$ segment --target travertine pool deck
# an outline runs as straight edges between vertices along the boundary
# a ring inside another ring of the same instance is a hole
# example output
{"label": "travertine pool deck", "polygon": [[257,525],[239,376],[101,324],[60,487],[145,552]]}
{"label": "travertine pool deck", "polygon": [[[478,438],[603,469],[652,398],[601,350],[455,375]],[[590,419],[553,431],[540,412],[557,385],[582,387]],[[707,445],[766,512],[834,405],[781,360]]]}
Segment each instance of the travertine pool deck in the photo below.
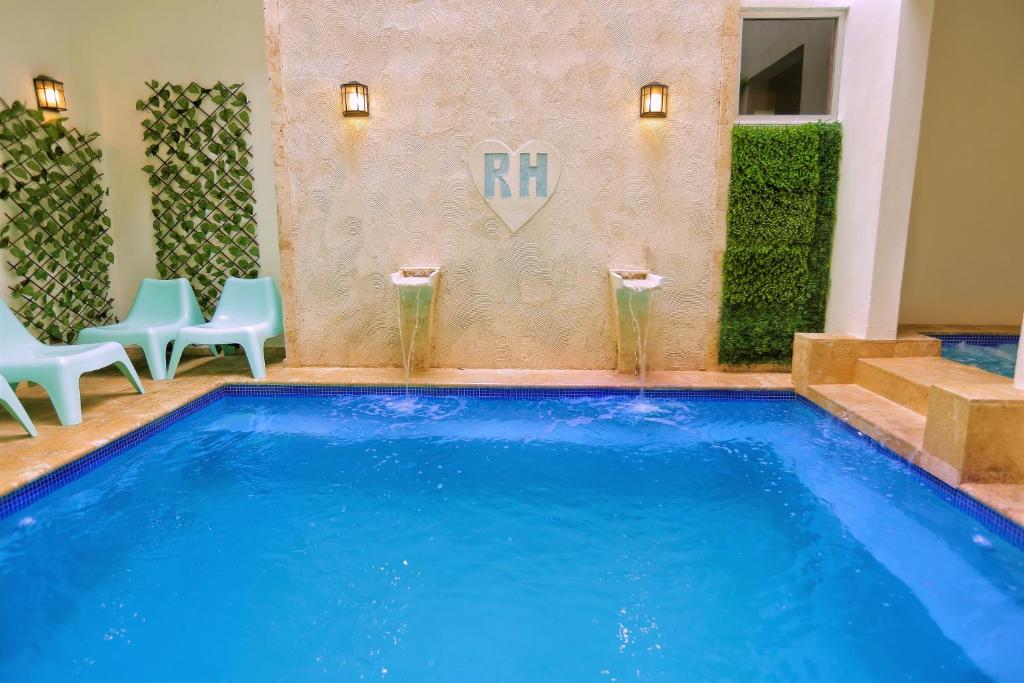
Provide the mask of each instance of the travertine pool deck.
{"label": "travertine pool deck", "polygon": [[[254,383],[243,355],[223,357],[192,357],[184,360],[174,381],[150,381],[143,365],[139,367],[147,394],[137,396],[123,377],[115,371],[91,373],[82,377],[84,423],[70,427],[60,427],[46,393],[39,387],[20,386],[18,394],[40,432],[36,439],[28,438],[13,419],[0,414],[0,496],[7,493],[122,436],[225,384]],[[565,370],[516,370],[434,369],[413,375],[412,384],[430,386],[522,386],[639,387],[639,378],[610,371]],[[695,371],[671,372],[652,371],[647,374],[648,388],[741,389],[792,390],[790,373],[735,373]],[[399,386],[405,382],[401,368],[341,368],[289,367],[280,362],[271,362],[264,383]],[[1024,485],[966,484],[961,489],[1018,523],[1024,525]]]}

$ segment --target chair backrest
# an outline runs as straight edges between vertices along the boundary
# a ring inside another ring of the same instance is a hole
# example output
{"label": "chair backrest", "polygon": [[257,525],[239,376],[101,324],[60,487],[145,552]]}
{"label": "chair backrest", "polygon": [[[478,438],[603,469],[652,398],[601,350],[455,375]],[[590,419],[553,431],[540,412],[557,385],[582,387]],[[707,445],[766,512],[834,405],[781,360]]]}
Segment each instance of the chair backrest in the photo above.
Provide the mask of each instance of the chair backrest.
{"label": "chair backrest", "polygon": [[133,324],[164,324],[177,323],[190,325],[201,324],[205,321],[191,285],[183,278],[164,280],[149,278],[143,278],[125,322]]}
{"label": "chair backrest", "polygon": [[249,324],[265,322],[270,324],[273,336],[283,333],[283,316],[281,298],[275,282],[272,277],[263,277],[252,279],[244,279],[229,277],[225,283],[213,317],[211,321],[229,324]]}
{"label": "chair backrest", "polygon": [[7,362],[11,362],[29,356],[33,350],[44,345],[34,337],[27,330],[3,301],[0,301],[0,366]]}

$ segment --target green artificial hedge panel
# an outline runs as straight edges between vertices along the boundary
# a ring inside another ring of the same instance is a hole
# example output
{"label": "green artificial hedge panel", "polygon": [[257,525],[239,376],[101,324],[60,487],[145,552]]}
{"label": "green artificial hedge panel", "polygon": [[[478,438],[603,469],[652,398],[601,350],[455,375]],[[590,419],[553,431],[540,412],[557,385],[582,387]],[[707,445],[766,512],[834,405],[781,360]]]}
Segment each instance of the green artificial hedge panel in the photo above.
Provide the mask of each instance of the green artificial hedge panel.
{"label": "green artificial hedge panel", "polygon": [[735,246],[727,249],[724,260],[723,277],[730,285],[723,293],[723,303],[739,307],[746,305],[756,306],[769,305],[789,307],[796,301],[806,299],[811,278],[807,250],[804,246],[785,246],[773,247],[767,246]]}
{"label": "green artificial hedge panel", "polygon": [[789,364],[794,332],[814,332],[823,330],[828,291],[842,131],[839,123],[814,123],[800,125],[735,126],[733,130],[733,153],[729,199],[727,243],[723,266],[723,284],[719,360],[724,365]]}
{"label": "green artificial hedge panel", "polygon": [[763,190],[799,192],[816,190],[819,181],[820,136],[815,129],[818,125],[832,124],[807,124],[794,126],[733,126],[733,155],[731,185],[748,191]]}
{"label": "green artificial hedge panel", "polygon": [[[769,363],[776,364],[788,364],[791,359],[793,331],[801,329],[805,323],[803,310],[778,307],[770,317],[760,311],[747,308],[738,308],[722,319],[721,332],[720,363],[730,365],[743,365]],[[733,352],[731,356],[726,355],[726,340]]]}
{"label": "green artificial hedge panel", "polygon": [[810,272],[813,278],[806,307],[808,331],[824,331],[825,318],[830,280],[830,264],[834,234],[842,143],[842,134],[840,123],[829,124],[819,124],[819,132],[821,139],[819,170],[820,176],[817,196],[818,202],[816,228],[809,255]]}
{"label": "green artificial hedge panel", "polygon": [[143,137],[147,145],[146,153],[153,161],[142,168],[149,176],[159,272],[163,278],[185,277],[192,283],[201,307],[208,316],[212,314],[225,279],[230,276],[249,278],[258,276],[259,262],[253,192],[254,182],[250,164],[252,153],[246,138],[250,131],[250,104],[240,84],[226,85],[221,82],[207,88],[194,83],[182,85],[149,81],[151,96],[136,103],[137,110],[145,112]]}
{"label": "green artificial hedge panel", "polygon": [[734,219],[729,225],[730,236],[740,243],[769,245],[781,242],[795,241],[799,243],[810,243],[814,238],[818,199],[815,192],[795,192],[779,193],[754,190],[748,192],[738,193],[732,206]]}
{"label": "green artificial hedge panel", "polygon": [[0,99],[0,199],[5,205],[4,220],[0,226],[0,248],[6,251],[14,282],[11,288],[14,312],[33,334],[43,341],[72,343],[82,328],[114,322],[109,270],[113,260],[110,220],[103,203],[108,190],[104,188],[99,165],[103,153],[95,143],[99,133],[83,133],[65,126],[63,118],[44,123],[43,114],[17,101],[9,105]]}

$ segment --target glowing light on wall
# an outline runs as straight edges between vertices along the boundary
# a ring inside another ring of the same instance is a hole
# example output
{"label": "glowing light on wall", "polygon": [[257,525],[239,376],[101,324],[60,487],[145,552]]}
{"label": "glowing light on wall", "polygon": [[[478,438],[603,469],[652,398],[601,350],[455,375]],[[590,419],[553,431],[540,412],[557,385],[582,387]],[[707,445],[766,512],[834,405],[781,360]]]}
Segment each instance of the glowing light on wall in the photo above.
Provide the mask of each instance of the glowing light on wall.
{"label": "glowing light on wall", "polygon": [[655,82],[644,86],[641,91],[640,116],[645,117],[667,117],[668,86]]}
{"label": "glowing light on wall", "polygon": [[366,85],[354,81],[346,83],[341,86],[341,93],[344,116],[368,116],[369,112],[368,105],[368,89]]}
{"label": "glowing light on wall", "polygon": [[40,110],[58,112],[67,110],[63,83],[55,80],[47,76],[40,75],[34,79],[34,83],[38,106]]}

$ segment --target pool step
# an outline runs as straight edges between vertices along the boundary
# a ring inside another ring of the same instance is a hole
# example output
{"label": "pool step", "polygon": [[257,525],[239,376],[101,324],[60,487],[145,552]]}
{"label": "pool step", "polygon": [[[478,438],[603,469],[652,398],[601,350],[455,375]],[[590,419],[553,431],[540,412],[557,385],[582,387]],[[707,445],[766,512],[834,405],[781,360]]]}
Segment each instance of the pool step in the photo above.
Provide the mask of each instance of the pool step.
{"label": "pool step", "polygon": [[939,357],[911,357],[907,358],[862,358],[857,361],[854,378],[857,385],[922,416],[927,414],[929,391],[934,384],[956,382],[980,384],[999,383],[1008,383],[1010,379],[974,367],[965,365]]}
{"label": "pool step", "polygon": [[926,417],[857,384],[810,385],[805,396],[857,429],[870,436],[908,460],[926,466],[920,460],[923,447]]}

